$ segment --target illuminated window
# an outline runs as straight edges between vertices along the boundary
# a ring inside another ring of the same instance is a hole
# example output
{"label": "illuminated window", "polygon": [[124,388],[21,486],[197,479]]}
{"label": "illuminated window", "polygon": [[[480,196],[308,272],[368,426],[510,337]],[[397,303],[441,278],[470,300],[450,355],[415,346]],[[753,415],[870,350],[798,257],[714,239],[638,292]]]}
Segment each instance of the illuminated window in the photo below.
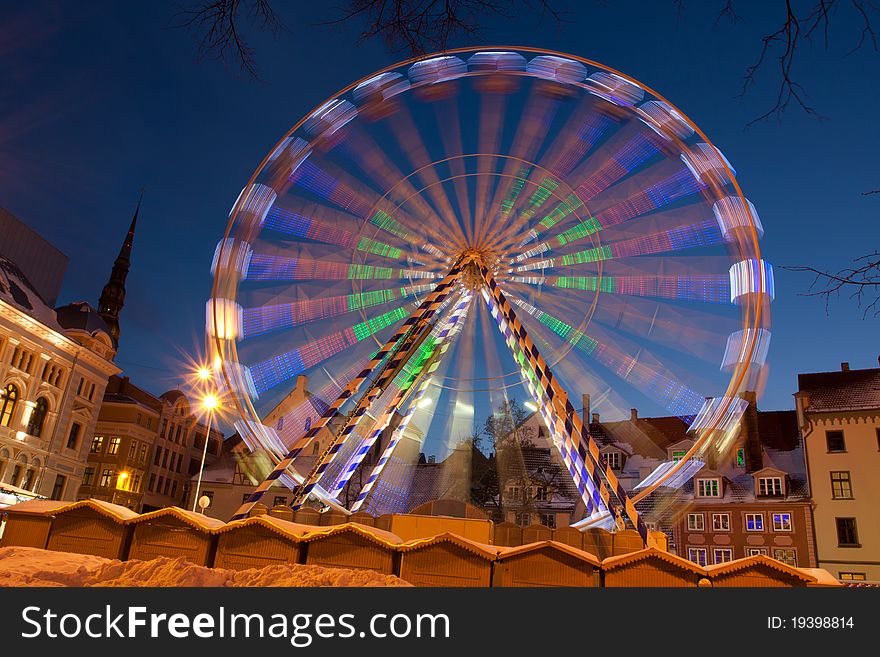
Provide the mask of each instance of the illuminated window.
{"label": "illuminated window", "polygon": [[845,581],[866,581],[866,573],[860,572],[839,572],[839,579]]}
{"label": "illuminated window", "polygon": [[792,532],[792,522],[790,513],[773,513],[772,515],[773,531],[778,532]]}
{"label": "illuminated window", "polygon": [[100,435],[96,435],[93,439],[90,449],[90,453],[100,453],[102,449],[104,438],[104,436]]}
{"label": "illuminated window", "polygon": [[713,548],[713,559],[715,564],[720,564],[729,562],[733,560],[733,548]]}
{"label": "illuminated window", "polygon": [[842,518],[840,517],[835,519],[838,538],[838,545],[842,547],[860,547],[859,543],[855,518]]}
{"label": "illuminated window", "polygon": [[713,530],[726,532],[730,531],[730,516],[727,512],[722,514],[712,514],[713,522]]}
{"label": "illuminated window", "polygon": [[831,479],[832,499],[853,499],[850,472],[846,471],[832,471],[830,474]]}
{"label": "illuminated window", "polygon": [[763,522],[763,513],[745,513],[745,525],[747,531],[764,531]]}
{"label": "illuminated window", "polygon": [[100,487],[109,487],[113,476],[113,470],[108,468],[102,471],[100,482]]}
{"label": "illuminated window", "polygon": [[736,450],[736,467],[741,468],[745,467],[745,449],[741,447]]}
{"label": "illuminated window", "polygon": [[683,459],[687,452],[686,450],[677,451],[672,451],[672,457],[673,463],[677,463]]}
{"label": "illuminated window", "polygon": [[688,515],[687,523],[688,523],[688,531],[704,531],[704,515],[701,513],[692,513]]}
{"label": "illuminated window", "polygon": [[107,454],[110,455],[114,455],[118,453],[119,449],[120,441],[120,437],[111,437],[108,443]]}
{"label": "illuminated window", "polygon": [[761,477],[758,481],[759,486],[758,491],[759,496],[766,497],[778,497],[783,495],[783,479],[780,477]]}
{"label": "illuminated window", "polygon": [[697,480],[697,495],[700,497],[720,497],[720,480],[717,478],[705,478]]}
{"label": "illuminated window", "polygon": [[758,548],[750,547],[746,549],[746,557],[757,556],[768,556],[768,548]]}
{"label": "illuminated window", "polygon": [[13,384],[8,384],[4,389],[0,390],[0,426],[10,426],[12,421],[13,416],[18,400],[19,393],[17,387]]}
{"label": "illuminated window", "polygon": [[82,485],[87,486],[91,485],[94,477],[95,471],[95,467],[87,467],[84,471]]}
{"label": "illuminated window", "polygon": [[140,485],[141,481],[141,475],[137,474],[133,476],[130,490],[135,493],[139,492]]}
{"label": "illuminated window", "polygon": [[287,500],[285,496],[275,496],[273,504],[273,506],[286,506]]}
{"label": "illuminated window", "polygon": [[827,452],[844,452],[845,448],[844,431],[826,431]]}
{"label": "illuminated window", "polygon": [[688,548],[688,560],[689,560],[701,566],[707,566],[707,548]]}
{"label": "illuminated window", "polygon": [[797,566],[797,553],[796,549],[790,548],[773,548],[773,558],[786,564],[792,566]]}

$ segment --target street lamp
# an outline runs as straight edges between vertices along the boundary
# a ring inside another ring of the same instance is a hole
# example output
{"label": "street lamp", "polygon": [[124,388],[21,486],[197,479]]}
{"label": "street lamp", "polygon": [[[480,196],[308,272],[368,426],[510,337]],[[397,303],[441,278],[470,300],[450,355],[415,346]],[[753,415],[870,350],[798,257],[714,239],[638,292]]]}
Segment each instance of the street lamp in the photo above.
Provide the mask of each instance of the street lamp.
{"label": "street lamp", "polygon": [[205,437],[199,475],[197,482],[197,486],[194,497],[193,512],[195,512],[198,505],[200,489],[206,457],[208,442],[209,442],[211,427],[214,411],[219,407],[220,403],[218,398],[214,393],[209,393],[204,396],[201,401],[201,409],[208,414],[208,418],[207,431]]}

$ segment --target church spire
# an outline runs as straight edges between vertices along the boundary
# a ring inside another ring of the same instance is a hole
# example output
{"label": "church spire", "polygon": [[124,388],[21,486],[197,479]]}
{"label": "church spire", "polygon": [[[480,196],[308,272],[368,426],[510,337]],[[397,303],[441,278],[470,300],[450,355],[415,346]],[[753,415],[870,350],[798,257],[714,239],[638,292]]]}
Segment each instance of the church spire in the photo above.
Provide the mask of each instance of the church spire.
{"label": "church spire", "polygon": [[124,305],[125,295],[125,281],[130,268],[130,260],[137,221],[143,195],[142,191],[132,220],[128,232],[120,250],[119,254],[114,263],[110,278],[104,287],[99,302],[98,313],[105,321],[109,328],[114,341],[118,344],[120,331],[119,322],[120,313]]}

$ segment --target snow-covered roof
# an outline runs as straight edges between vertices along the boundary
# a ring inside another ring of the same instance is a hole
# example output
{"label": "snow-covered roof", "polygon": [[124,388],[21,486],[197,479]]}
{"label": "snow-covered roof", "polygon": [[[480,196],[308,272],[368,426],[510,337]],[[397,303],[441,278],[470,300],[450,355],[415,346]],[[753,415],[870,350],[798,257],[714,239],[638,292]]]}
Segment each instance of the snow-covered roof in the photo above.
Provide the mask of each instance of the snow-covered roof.
{"label": "snow-covered roof", "polygon": [[195,527],[210,532],[226,524],[220,520],[206,516],[204,514],[186,510],[175,506],[167,507],[133,517],[126,524],[134,524],[162,517],[169,516],[175,517]]}
{"label": "snow-covered roof", "polygon": [[296,523],[263,513],[262,515],[254,516],[224,524],[220,527],[216,529],[215,533],[224,533],[244,528],[253,525],[259,525],[264,527],[285,537],[298,540],[315,530],[315,526]]}
{"label": "snow-covered roof", "polygon": [[556,541],[546,540],[514,547],[502,548],[497,560],[502,561],[507,558],[547,548],[558,550],[595,566],[599,566],[601,561],[593,554],[570,545]]}
{"label": "snow-covered roof", "polygon": [[816,583],[817,579],[815,576],[800,569],[764,555],[755,555],[719,564],[707,565],[706,570],[710,576],[717,576],[751,568],[758,565],[763,565],[788,575],[799,578],[808,583]]}
{"label": "snow-covered roof", "polygon": [[707,575],[706,569],[694,563],[676,555],[664,551],[654,547],[649,547],[644,549],[618,556],[606,558],[602,563],[602,569],[607,571],[650,558],[655,558],[691,571],[700,575]]}
{"label": "snow-covered roof", "polygon": [[448,532],[424,539],[416,539],[400,545],[398,549],[402,552],[409,552],[426,548],[444,542],[451,543],[471,552],[493,561],[504,548],[498,546],[490,545],[471,540],[453,533]]}
{"label": "snow-covered roof", "polygon": [[56,313],[42,298],[24,274],[15,263],[7,258],[0,256],[0,300],[22,311],[46,326],[60,333],[65,332],[57,320]]}
{"label": "snow-covered roof", "polygon": [[342,533],[346,533],[353,532],[361,535],[383,546],[390,547],[395,547],[403,542],[399,536],[391,532],[358,523],[351,522],[338,525],[329,526],[315,531],[314,526],[311,531],[301,538],[307,542]]}

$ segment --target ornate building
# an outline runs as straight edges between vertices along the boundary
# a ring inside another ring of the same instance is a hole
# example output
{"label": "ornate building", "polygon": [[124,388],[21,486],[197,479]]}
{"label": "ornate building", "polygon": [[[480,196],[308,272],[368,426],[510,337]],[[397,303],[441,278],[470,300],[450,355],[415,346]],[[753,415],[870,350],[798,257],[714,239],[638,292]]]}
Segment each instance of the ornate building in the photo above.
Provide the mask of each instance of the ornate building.
{"label": "ornate building", "polygon": [[66,500],[74,500],[85,470],[85,464],[101,401],[108,378],[120,370],[113,362],[117,344],[104,320],[86,303],[76,303],[53,309],[66,265],[66,257],[7,211],[1,210],[0,225],[2,248],[0,258],[0,505],[35,496]]}

